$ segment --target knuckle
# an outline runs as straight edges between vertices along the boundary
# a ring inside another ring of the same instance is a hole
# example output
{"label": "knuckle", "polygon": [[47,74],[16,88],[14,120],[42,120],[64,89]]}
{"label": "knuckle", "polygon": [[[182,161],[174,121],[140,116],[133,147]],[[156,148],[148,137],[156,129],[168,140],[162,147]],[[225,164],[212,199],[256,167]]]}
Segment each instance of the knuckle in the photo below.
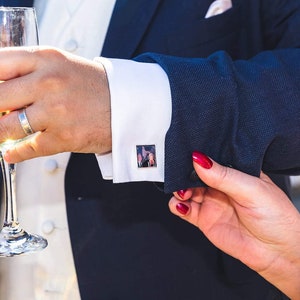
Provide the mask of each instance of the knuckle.
{"label": "knuckle", "polygon": [[221,168],[221,170],[219,174],[219,179],[220,183],[223,183],[228,176],[229,170],[229,168],[227,167],[223,167],[225,168]]}
{"label": "knuckle", "polygon": [[34,49],[33,53],[35,54],[37,58],[43,60],[41,61],[48,60],[52,61],[53,59],[57,60],[58,59],[64,59],[65,57],[65,56],[62,51],[57,49],[58,48],[47,46],[44,47],[42,46],[39,47]]}
{"label": "knuckle", "polygon": [[[62,120],[67,120],[66,118],[69,113],[69,110],[64,100],[61,100],[57,99],[56,101],[51,103],[51,107],[53,115],[54,116],[60,116],[58,117]],[[63,128],[64,128],[64,126],[60,127]]]}
{"label": "knuckle", "polygon": [[[61,69],[61,66],[65,64],[66,60],[66,57],[63,52],[59,51],[54,48],[43,48],[37,51],[37,55],[39,59],[38,59],[41,64],[41,69],[40,75],[38,79],[40,85],[49,90],[56,90],[61,89],[65,85],[66,75],[69,72],[64,72],[65,68]],[[52,63],[49,68],[49,61],[53,62]]]}
{"label": "knuckle", "polygon": [[215,178],[213,180],[213,186],[217,188],[220,188],[225,185],[226,187],[226,182],[228,182],[229,178],[230,178],[232,169],[228,167],[222,167]]}
{"label": "knuckle", "polygon": [[39,78],[37,78],[37,84],[50,92],[51,91],[60,90],[63,84],[63,79],[62,81],[61,76],[57,71],[53,70],[49,70],[46,72],[41,72]]}
{"label": "knuckle", "polygon": [[67,130],[63,130],[61,131],[60,131],[58,136],[60,141],[65,144],[70,144],[68,143],[74,139],[74,133],[70,132],[72,131]]}

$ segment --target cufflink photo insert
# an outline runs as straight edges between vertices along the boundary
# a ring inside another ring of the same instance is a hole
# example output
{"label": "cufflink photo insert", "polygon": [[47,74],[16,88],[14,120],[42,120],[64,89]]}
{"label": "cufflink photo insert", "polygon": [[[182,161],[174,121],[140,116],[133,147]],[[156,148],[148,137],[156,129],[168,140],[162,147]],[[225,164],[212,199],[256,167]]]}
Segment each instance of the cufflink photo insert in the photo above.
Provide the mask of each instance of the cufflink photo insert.
{"label": "cufflink photo insert", "polygon": [[136,146],[137,160],[137,167],[140,168],[146,168],[157,167],[156,156],[156,152],[155,145],[138,145]]}

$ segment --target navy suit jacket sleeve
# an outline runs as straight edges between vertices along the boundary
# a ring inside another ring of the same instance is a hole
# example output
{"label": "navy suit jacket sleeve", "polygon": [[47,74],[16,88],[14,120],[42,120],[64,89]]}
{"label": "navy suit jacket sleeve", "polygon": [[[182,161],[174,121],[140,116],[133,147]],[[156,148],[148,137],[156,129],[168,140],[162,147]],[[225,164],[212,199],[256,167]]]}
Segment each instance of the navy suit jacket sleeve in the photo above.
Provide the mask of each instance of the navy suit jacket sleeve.
{"label": "navy suit jacket sleeve", "polygon": [[172,96],[172,122],[166,137],[165,170],[165,191],[170,192],[185,188],[203,184],[192,177],[193,169],[191,155],[194,150],[202,151],[224,165],[229,165],[253,175],[259,175],[261,169],[267,172],[289,174],[300,174],[300,48],[300,11],[299,4],[291,1],[276,1],[271,9],[262,10],[263,22],[264,49],[248,59],[234,59],[224,51],[218,51],[205,58],[181,58],[150,53],[139,56],[136,60],[143,61],[156,62],[164,69],[169,78]]}

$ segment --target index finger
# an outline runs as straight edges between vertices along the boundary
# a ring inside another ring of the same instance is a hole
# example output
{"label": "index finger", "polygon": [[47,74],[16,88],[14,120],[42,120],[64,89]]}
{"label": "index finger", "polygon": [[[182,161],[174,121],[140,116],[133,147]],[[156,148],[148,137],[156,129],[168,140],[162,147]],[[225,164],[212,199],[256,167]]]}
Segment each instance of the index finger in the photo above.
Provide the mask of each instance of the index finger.
{"label": "index finger", "polygon": [[37,46],[27,47],[19,46],[21,47],[12,47],[0,48],[0,80],[5,81],[14,78],[22,76],[31,72],[34,67],[36,63],[36,50],[41,48]]}
{"label": "index finger", "polygon": [[30,105],[33,93],[37,90],[34,88],[32,78],[34,77],[33,73],[36,69],[38,58],[37,51],[38,47],[9,47],[0,49],[0,82],[1,80],[0,89],[0,111],[9,111],[18,109]]}
{"label": "index finger", "polygon": [[[194,167],[198,175],[204,183],[205,183],[209,186],[218,190],[226,194],[242,205],[246,204],[249,205],[253,200],[256,204],[262,198],[275,194],[279,189],[270,181],[265,181],[258,178],[228,167],[223,166],[214,161],[203,154],[199,152],[194,152],[193,157],[194,163]],[[206,156],[205,161],[210,160],[209,167],[201,166],[201,159]],[[271,183],[272,189],[269,188]],[[196,159],[198,155],[199,160]]]}

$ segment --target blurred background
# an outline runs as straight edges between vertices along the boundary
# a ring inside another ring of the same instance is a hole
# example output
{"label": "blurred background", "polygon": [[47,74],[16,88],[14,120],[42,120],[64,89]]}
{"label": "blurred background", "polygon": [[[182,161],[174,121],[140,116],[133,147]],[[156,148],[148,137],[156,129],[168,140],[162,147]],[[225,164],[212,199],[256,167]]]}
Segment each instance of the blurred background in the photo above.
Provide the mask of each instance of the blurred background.
{"label": "blurred background", "polygon": [[294,203],[300,212],[300,176],[292,176],[291,179],[292,184],[293,188],[292,193],[292,198],[294,202]]}

